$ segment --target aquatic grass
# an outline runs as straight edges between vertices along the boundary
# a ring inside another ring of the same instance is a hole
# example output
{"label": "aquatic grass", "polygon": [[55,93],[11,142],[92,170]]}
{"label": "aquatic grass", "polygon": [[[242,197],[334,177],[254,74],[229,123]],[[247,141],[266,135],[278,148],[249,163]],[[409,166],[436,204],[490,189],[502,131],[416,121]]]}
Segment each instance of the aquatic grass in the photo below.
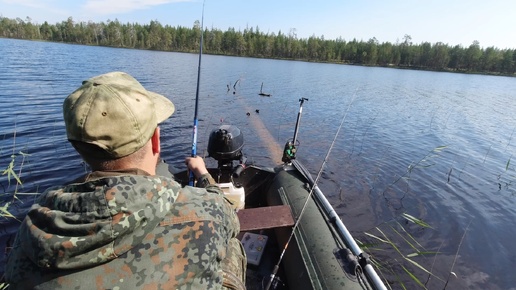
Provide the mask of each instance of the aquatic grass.
{"label": "aquatic grass", "polygon": [[[4,204],[0,205],[0,218],[13,219],[19,222],[21,222],[16,216],[12,214],[9,208],[14,202],[15,200],[19,200],[17,196],[19,188],[23,186],[23,183],[21,178],[22,170],[27,159],[31,155],[21,151],[16,153],[16,129],[13,134],[13,143],[12,150],[13,152],[10,157],[11,159],[5,169],[3,170],[1,175],[7,177],[7,188],[1,183],[5,195],[12,195],[11,201],[6,201]],[[4,282],[4,277],[0,277],[0,290],[5,290],[9,288],[9,284]],[[14,190],[10,194],[10,190],[14,185]],[[21,161],[17,162],[19,157],[21,157]],[[0,148],[0,157],[1,155],[2,148]],[[7,248],[3,250],[5,250],[7,254]],[[16,184],[12,185],[13,181]]]}
{"label": "aquatic grass", "polygon": [[[7,175],[7,188],[1,183],[4,193],[9,192],[12,187],[12,182],[15,181],[14,190],[12,196],[12,200],[6,202],[2,205],[0,205],[0,217],[5,218],[17,218],[9,211],[9,207],[13,202],[13,201],[18,199],[17,195],[19,187],[23,186],[23,183],[21,179],[22,172],[26,159],[30,155],[21,151],[16,154],[16,123],[15,128],[13,135],[13,141],[11,159],[7,166],[2,172],[2,176]],[[16,162],[18,157],[22,158],[18,165]],[[16,171],[17,166],[18,170]]]}
{"label": "aquatic grass", "polygon": [[8,207],[10,206],[11,202],[7,202],[2,206],[0,206],[0,217],[12,218],[15,219],[19,221],[16,217],[9,212]]}
{"label": "aquatic grass", "polygon": [[406,273],[421,287],[425,289],[426,289],[426,286],[422,284],[420,280],[405,267],[402,264],[401,266],[405,272]]}
{"label": "aquatic grass", "polygon": [[[397,213],[395,219],[381,224],[365,233],[366,237],[360,244],[362,249],[371,255],[373,263],[386,283],[396,284],[395,288],[425,289],[437,285],[442,289],[454,281],[453,277],[457,278],[454,269],[459,258],[459,251],[465,237],[463,235],[450,269],[446,271],[448,267],[435,262],[440,260],[441,251],[444,241],[432,249],[425,249],[421,244],[425,245],[425,241],[420,239],[420,244],[417,238],[410,234],[414,228],[407,227],[401,219],[424,229],[435,230],[432,226],[422,220],[407,213]],[[385,183],[386,188],[380,192],[387,201],[392,190],[398,193],[398,190],[390,188],[403,182],[407,187],[406,195],[410,187],[409,182],[414,182],[411,174],[415,176],[416,172],[439,164],[439,158],[446,152],[447,144],[430,150],[421,158],[411,162],[404,170],[389,182]],[[512,160],[514,154],[508,153],[504,159],[498,160],[498,168],[497,181],[499,190],[507,190],[515,195],[513,186],[516,175],[514,173],[515,166]],[[444,173],[445,182],[449,184],[454,175],[458,174],[460,180],[460,175],[466,171],[466,167],[473,164],[470,156],[462,166],[450,167]],[[489,147],[485,153],[477,158],[478,164],[488,166],[489,155],[495,152],[495,147]],[[373,185],[376,181],[377,174],[374,174]],[[402,199],[406,196],[400,196],[396,197]],[[390,280],[383,278],[387,275]],[[510,147],[508,141],[506,149]],[[411,284],[410,288],[405,284]],[[427,259],[425,263],[422,259]]]}
{"label": "aquatic grass", "polygon": [[[18,199],[17,195],[19,187],[23,186],[23,184],[20,177],[22,173],[22,169],[26,159],[30,155],[20,151],[18,154],[11,155],[11,160],[5,169],[3,170],[1,175],[7,175],[7,189],[9,189],[13,186],[11,182],[15,181],[14,190],[12,194],[12,201],[0,206],[0,217],[14,217],[8,210],[9,205],[14,201]],[[21,163],[20,161],[18,172],[15,171],[16,165],[16,160],[18,156],[22,157]],[[2,185],[5,193],[6,189],[2,183]]]}
{"label": "aquatic grass", "polygon": [[514,180],[516,180],[516,175],[514,175],[514,167],[511,167],[511,163],[513,155],[511,154],[506,162],[505,161],[504,168],[504,172],[498,174],[497,176],[497,180],[498,190],[507,189],[505,190],[511,191],[513,196],[516,195],[512,187]]}
{"label": "aquatic grass", "polygon": [[422,220],[414,217],[413,216],[406,213],[402,213],[404,214],[400,215],[408,221],[416,224],[424,228],[429,228],[433,229],[431,226]]}
{"label": "aquatic grass", "polygon": [[[430,272],[432,272],[434,267],[437,260],[437,255],[435,255],[430,269]],[[444,241],[442,241],[437,251],[437,253],[440,253],[440,251],[444,243]],[[432,276],[430,275],[428,275],[427,280],[425,283],[426,286],[429,283]]]}
{"label": "aquatic grass", "polygon": [[457,279],[457,275],[453,272],[453,269],[454,267],[459,254],[460,249],[467,233],[470,226],[472,222],[472,220],[470,220],[470,221],[464,232],[462,236],[459,244],[452,264],[445,284],[443,290],[445,290],[448,284],[451,277],[452,276],[456,277]]}
{"label": "aquatic grass", "polygon": [[[2,172],[2,176],[7,174],[8,188],[12,185],[10,184],[13,178],[16,182],[15,188],[14,192],[17,193],[18,191],[18,187],[23,185],[23,184],[20,178],[25,159],[30,155],[21,151],[17,154],[15,154],[11,155],[11,160],[9,164],[6,169]],[[15,163],[16,159],[18,156],[22,156],[22,160],[19,166],[19,170],[17,174],[14,169],[15,167]]]}
{"label": "aquatic grass", "polygon": [[[423,220],[405,212],[398,216],[398,218],[385,222],[373,229],[377,233],[369,232],[364,233],[372,242],[368,241],[367,243],[361,242],[361,247],[371,254],[371,260],[376,267],[387,282],[386,284],[394,284],[404,289],[411,289],[416,288],[427,289],[428,282],[432,276],[445,284],[445,280],[433,274],[431,270],[426,269],[418,260],[430,256],[437,256],[440,251],[433,251],[425,249],[422,245],[407,229],[398,219],[403,219],[404,223],[414,225],[422,229],[426,229],[433,230],[433,227]],[[422,158],[415,162],[410,163],[404,173],[398,176],[383,192],[384,198],[389,187],[393,186],[403,179],[408,185],[411,179],[411,175],[414,170],[418,168],[426,168],[436,165],[435,160],[447,146],[442,146],[438,146],[428,151]],[[387,253],[388,260],[381,260],[379,253]],[[424,284],[421,277],[429,275]],[[385,278],[385,276],[389,276],[391,280]],[[396,256],[400,258],[392,258]]]}
{"label": "aquatic grass", "polygon": [[[402,174],[392,182],[386,186],[382,193],[385,199],[390,199],[387,195],[387,191],[401,180],[405,180],[407,184],[407,191],[408,191],[411,178],[410,176],[413,170],[417,168],[427,168],[432,166],[436,164],[432,159],[437,158],[441,155],[438,154],[449,146],[443,145],[434,148],[424,155],[421,159],[416,162],[413,162],[409,164],[405,172]],[[406,192],[400,199],[401,201],[405,196]]]}
{"label": "aquatic grass", "polygon": [[11,161],[7,167],[2,173],[2,175],[3,175],[7,174],[8,184],[8,188],[10,185],[11,181],[11,177],[13,177],[17,182],[17,183],[21,185],[22,183],[20,179],[14,170],[14,164],[16,157],[16,155],[11,155]]}
{"label": "aquatic grass", "polygon": [[[380,276],[384,280],[386,285],[396,285],[392,287],[403,289],[427,289],[441,283],[440,289],[445,290],[455,278],[459,278],[454,269],[459,258],[459,253],[471,223],[466,228],[458,245],[452,264],[448,271],[440,264],[437,269],[436,264],[445,241],[442,241],[437,250],[426,250],[418,240],[411,233],[413,229],[405,224],[416,225],[422,229],[435,230],[432,226],[421,219],[407,213],[400,213],[395,219],[382,223],[376,227],[364,233],[367,238],[359,243],[360,247],[371,256],[372,263],[378,270]],[[447,146],[439,146],[429,151],[420,161],[412,162],[401,176],[397,176],[395,180],[389,184],[383,193],[384,197],[389,187],[401,181],[408,183],[411,179],[411,174],[417,168],[425,169],[436,164],[436,159]],[[510,191],[515,179],[514,170],[513,153],[504,160],[499,161],[498,185],[499,190],[506,189]],[[487,156],[493,151],[490,146],[485,155],[480,158],[479,162],[486,163]],[[446,174],[446,182],[450,183],[452,172],[456,172],[452,166]],[[462,170],[458,170],[460,175],[471,162],[466,162]],[[427,263],[420,259],[432,258]],[[434,278],[433,286],[429,285]],[[423,279],[425,275],[429,276]]]}
{"label": "aquatic grass", "polygon": [[[407,279],[403,277],[403,273],[407,276],[409,281],[413,281],[418,288],[427,289],[426,285],[432,276],[445,283],[445,280],[437,276],[416,261],[419,257],[436,256],[440,251],[427,251],[417,240],[399,221],[395,220],[383,224],[374,228],[377,234],[369,232],[363,233],[371,240],[366,243],[362,241],[358,241],[359,246],[370,254],[372,263],[379,271],[387,284],[394,284],[398,285],[404,289],[413,289],[406,284]],[[404,213],[399,216],[408,223],[413,224],[423,229],[433,229],[429,224],[407,213]],[[387,261],[381,260],[378,254],[392,252],[392,249],[400,259],[390,257]],[[424,284],[421,279],[421,275],[416,272],[421,272],[428,276]],[[390,276],[390,281],[386,278],[384,276]],[[416,271],[411,270],[413,267]]]}

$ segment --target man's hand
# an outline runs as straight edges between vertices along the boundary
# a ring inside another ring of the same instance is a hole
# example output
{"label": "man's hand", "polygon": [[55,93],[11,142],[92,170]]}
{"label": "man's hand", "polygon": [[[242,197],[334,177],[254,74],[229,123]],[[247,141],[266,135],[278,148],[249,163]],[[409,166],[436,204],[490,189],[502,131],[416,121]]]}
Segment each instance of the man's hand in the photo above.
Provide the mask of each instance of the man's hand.
{"label": "man's hand", "polygon": [[190,171],[194,174],[196,178],[198,178],[205,174],[209,173],[207,169],[204,161],[201,157],[197,156],[193,157],[188,157],[185,159],[185,163]]}

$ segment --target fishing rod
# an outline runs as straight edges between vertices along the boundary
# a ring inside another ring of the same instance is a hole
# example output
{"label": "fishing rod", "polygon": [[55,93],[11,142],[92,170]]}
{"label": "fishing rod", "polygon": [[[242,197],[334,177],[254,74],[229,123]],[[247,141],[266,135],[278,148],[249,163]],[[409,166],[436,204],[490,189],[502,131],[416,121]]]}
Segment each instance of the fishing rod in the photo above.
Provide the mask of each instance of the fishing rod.
{"label": "fishing rod", "polygon": [[[353,98],[345,112],[334,138],[322,163],[315,181],[310,177],[308,179],[309,173],[305,170],[300,170],[301,173],[306,176],[311,186],[310,191],[298,217],[293,227],[290,235],[280,255],[278,262],[274,267],[265,290],[269,290],[279,269],[279,266],[291,240],[300,223],[301,219],[314,192],[315,191],[319,201],[325,206],[326,212],[332,221],[336,222],[338,229],[344,237],[344,240],[347,241],[354,255],[367,261],[363,253],[354,240],[349,232],[333,209],[329,212],[328,208],[332,208],[331,206],[318,187],[317,184],[322,174],[324,167],[328,160],[329,156],[338,136],[348,112],[356,96],[356,90]],[[379,277],[370,264],[366,262],[359,264],[365,268],[366,273],[376,288],[382,290],[386,288]],[[301,107],[303,103],[303,99],[300,99],[300,109],[296,125],[294,138],[298,137],[297,136],[300,115],[302,111]],[[301,164],[294,159],[293,163],[295,167],[302,166]],[[290,143],[291,142],[286,142],[285,151]],[[324,196],[321,199],[319,195]]]}
{"label": "fishing rod", "polygon": [[[199,97],[200,85],[201,67],[201,63],[203,48],[203,29],[204,13],[205,1],[203,1],[202,16],[201,21],[201,25],[200,32],[201,30],[200,42],[200,46],[198,62],[198,71],[197,78],[196,95],[195,104],[194,117],[193,128],[192,147],[191,156],[194,157],[197,155],[197,151],[198,123],[198,111]],[[189,177],[189,185],[192,186],[194,185],[195,177],[193,173],[194,172],[190,172]]]}
{"label": "fishing rod", "polygon": [[292,141],[288,141],[285,145],[282,160],[284,163],[289,162],[293,159],[295,159],[295,155],[297,150],[296,146],[297,140],[298,130],[302,112],[302,108],[304,101],[308,101],[308,98],[303,97],[299,99],[300,105],[295,127],[293,139]]}

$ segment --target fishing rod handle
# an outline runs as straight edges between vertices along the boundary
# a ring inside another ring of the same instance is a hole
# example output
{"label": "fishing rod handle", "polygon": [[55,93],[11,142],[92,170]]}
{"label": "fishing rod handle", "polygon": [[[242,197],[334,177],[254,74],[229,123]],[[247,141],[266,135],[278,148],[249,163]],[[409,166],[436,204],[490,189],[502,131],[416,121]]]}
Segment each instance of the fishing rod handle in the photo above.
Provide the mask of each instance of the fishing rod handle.
{"label": "fishing rod handle", "polygon": [[267,290],[269,290],[274,280],[275,280],[276,275],[277,271],[278,273],[279,267],[278,265],[275,265],[273,271],[270,276],[270,278],[268,282],[268,283],[264,289]]}

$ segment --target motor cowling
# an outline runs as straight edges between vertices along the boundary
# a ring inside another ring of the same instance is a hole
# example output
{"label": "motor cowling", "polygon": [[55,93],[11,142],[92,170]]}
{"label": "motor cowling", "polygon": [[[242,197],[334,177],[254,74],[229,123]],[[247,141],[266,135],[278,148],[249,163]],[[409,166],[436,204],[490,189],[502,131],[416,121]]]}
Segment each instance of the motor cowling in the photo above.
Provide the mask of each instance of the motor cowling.
{"label": "motor cowling", "polygon": [[208,149],[209,156],[219,161],[228,161],[237,160],[241,159],[242,155],[242,150],[244,143],[243,135],[241,131],[238,127],[230,125],[222,125],[217,129],[213,130],[210,135],[208,145]]}

